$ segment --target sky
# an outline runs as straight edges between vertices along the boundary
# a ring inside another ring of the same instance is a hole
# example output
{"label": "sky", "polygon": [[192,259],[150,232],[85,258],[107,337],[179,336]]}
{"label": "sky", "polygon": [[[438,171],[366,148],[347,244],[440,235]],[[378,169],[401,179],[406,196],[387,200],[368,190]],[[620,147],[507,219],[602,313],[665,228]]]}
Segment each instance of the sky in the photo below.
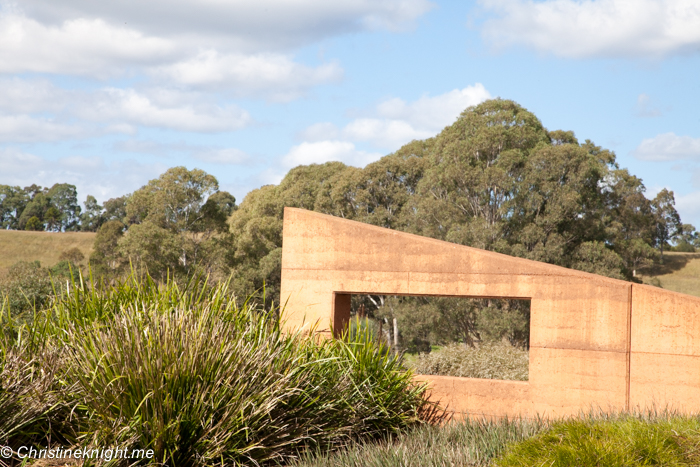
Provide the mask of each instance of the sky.
{"label": "sky", "polygon": [[221,186],[241,201],[250,190],[278,181],[296,165],[338,160],[359,168],[394,151],[407,142],[436,135],[468,107],[494,97],[514,100],[537,116],[549,130],[573,130],[580,141],[589,140],[616,153],[618,163],[643,180],[650,198],[664,187],[674,191],[682,221],[700,227],[700,1],[696,0],[254,0],[102,0],[0,0],[0,184],[24,186],[68,183],[76,185],[81,203],[90,193],[101,202],[134,191],[173,166],[197,167],[216,176]]}

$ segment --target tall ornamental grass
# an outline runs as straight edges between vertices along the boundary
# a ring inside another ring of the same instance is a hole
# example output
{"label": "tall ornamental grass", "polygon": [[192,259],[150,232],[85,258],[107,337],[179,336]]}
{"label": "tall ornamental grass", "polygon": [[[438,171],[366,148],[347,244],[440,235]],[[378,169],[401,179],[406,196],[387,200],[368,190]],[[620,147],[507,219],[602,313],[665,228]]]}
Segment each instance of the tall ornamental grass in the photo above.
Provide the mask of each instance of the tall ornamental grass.
{"label": "tall ornamental grass", "polygon": [[544,421],[523,419],[503,420],[466,419],[439,426],[425,425],[387,440],[369,443],[355,443],[342,450],[331,452],[307,452],[300,461],[293,463],[293,467],[419,467],[488,466],[509,444],[524,440],[542,431],[547,425]]}
{"label": "tall ornamental grass", "polygon": [[[251,302],[238,305],[225,284],[211,285],[198,278],[180,286],[172,281],[159,285],[147,277],[140,279],[133,276],[122,283],[97,289],[78,283],[29,327],[17,331],[15,342],[28,338],[61,356],[48,382],[62,407],[68,406],[73,410],[61,419],[71,422],[60,435],[67,440],[74,431],[81,446],[153,449],[156,456],[149,462],[160,465],[259,465],[290,461],[309,449],[334,449],[349,442],[386,437],[438,416],[437,408],[424,400],[424,387],[413,384],[412,375],[401,367],[400,361],[374,342],[370,332],[361,332],[339,340],[322,340],[304,335],[283,333],[275,313],[264,311]],[[12,422],[13,430],[26,433],[33,420],[30,416]],[[36,365],[43,370],[52,361],[43,353],[36,353]],[[46,435],[47,428],[39,426],[37,436]],[[0,401],[0,413],[12,408]],[[119,458],[110,464],[129,464]]]}
{"label": "tall ornamental grass", "polygon": [[36,444],[45,444],[51,441],[68,444],[74,441],[77,435],[75,427],[69,394],[72,388],[70,384],[62,384],[60,375],[63,371],[65,360],[59,349],[52,345],[39,345],[25,338],[25,333],[15,334],[12,329],[8,329],[8,322],[4,321],[3,331],[0,335],[0,446],[26,446]]}

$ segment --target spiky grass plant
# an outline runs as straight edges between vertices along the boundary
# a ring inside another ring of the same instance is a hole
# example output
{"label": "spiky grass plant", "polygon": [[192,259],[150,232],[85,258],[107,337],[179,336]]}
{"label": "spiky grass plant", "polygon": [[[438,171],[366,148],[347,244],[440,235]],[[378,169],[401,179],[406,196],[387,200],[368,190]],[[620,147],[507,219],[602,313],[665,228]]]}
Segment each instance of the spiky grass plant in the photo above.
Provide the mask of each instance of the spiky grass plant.
{"label": "spiky grass plant", "polygon": [[273,313],[260,310],[250,301],[239,307],[223,283],[213,287],[196,278],[181,287],[173,282],[163,284],[133,279],[100,291],[77,286],[47,315],[46,332],[61,343],[67,355],[66,383],[76,385],[76,403],[86,414],[87,423],[83,441],[95,446],[115,445],[156,451],[153,462],[164,465],[261,464],[292,459],[308,448],[327,449],[361,438],[375,438],[398,432],[436,414],[433,406],[424,400],[424,387],[414,385],[410,372],[404,371],[397,359],[375,344],[369,332],[359,333],[352,339],[321,341],[299,335],[285,335]]}
{"label": "spiky grass plant", "polygon": [[16,449],[21,445],[45,444],[51,441],[62,443],[70,443],[76,436],[75,421],[72,416],[72,407],[67,396],[71,388],[61,382],[61,375],[65,360],[59,348],[43,341],[22,326],[18,326],[7,309],[0,306],[0,323],[2,327],[0,334],[0,445],[10,446]]}
{"label": "spiky grass plant", "polygon": [[371,443],[353,443],[345,449],[334,452],[307,452],[302,459],[291,464],[295,467],[431,467],[466,466],[486,466],[511,443],[526,439],[538,433],[547,426],[543,420],[527,420],[523,419],[491,421],[481,419],[473,420],[468,419],[439,426],[425,425],[408,432],[397,435],[388,440]]}
{"label": "spiky grass plant", "polygon": [[483,343],[477,348],[471,348],[458,343],[448,345],[428,354],[421,354],[411,361],[409,365],[416,373],[430,375],[440,375],[461,377],[527,381],[529,376],[529,354],[527,350],[513,346],[506,342]]}

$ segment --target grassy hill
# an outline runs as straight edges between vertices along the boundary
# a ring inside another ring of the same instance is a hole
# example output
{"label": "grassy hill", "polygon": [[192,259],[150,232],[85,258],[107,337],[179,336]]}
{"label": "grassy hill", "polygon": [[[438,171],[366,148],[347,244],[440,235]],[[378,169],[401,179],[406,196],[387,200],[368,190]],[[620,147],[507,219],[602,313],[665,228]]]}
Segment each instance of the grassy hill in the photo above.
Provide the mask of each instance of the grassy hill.
{"label": "grassy hill", "polygon": [[659,286],[669,290],[696,296],[700,296],[700,253],[679,253],[671,252],[664,254],[664,264],[655,266],[640,276],[644,283]]}
{"label": "grassy hill", "polygon": [[28,261],[40,260],[42,266],[52,266],[56,264],[61,253],[69,249],[76,247],[85,255],[84,265],[92,250],[95,233],[83,232],[68,232],[64,233],[0,230],[0,274],[4,274],[11,265],[21,260]]}

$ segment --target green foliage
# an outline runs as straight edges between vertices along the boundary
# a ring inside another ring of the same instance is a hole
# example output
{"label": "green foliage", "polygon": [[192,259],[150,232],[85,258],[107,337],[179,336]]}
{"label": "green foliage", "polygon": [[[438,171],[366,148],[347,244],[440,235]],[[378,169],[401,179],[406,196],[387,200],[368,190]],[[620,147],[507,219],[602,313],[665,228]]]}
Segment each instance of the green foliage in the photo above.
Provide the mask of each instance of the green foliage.
{"label": "green foliage", "polygon": [[78,265],[68,260],[62,260],[48,270],[54,283],[60,287],[67,282],[72,282],[79,281],[80,269]]}
{"label": "green foliage", "polygon": [[97,279],[114,279],[123,273],[125,269],[125,261],[118,249],[118,243],[124,234],[125,226],[122,222],[115,220],[111,220],[104,223],[99,229],[95,238],[92,255],[90,255],[89,262],[92,272]]}
{"label": "green foliage", "polygon": [[662,262],[663,260],[663,252],[664,248],[670,241],[675,239],[682,231],[682,224],[679,216],[674,207],[675,203],[674,192],[663,188],[652,201],[652,207],[654,215],[655,227],[655,245],[659,248]]}
{"label": "green foliage", "polygon": [[24,229],[30,231],[43,231],[44,229],[44,225],[40,218],[36,216],[31,216],[27,221],[24,226]]}
{"label": "green foliage", "polygon": [[679,229],[677,238],[679,242],[684,242],[696,247],[700,246],[700,234],[692,224],[682,224]]}
{"label": "green foliage", "polygon": [[416,193],[418,182],[422,179],[426,163],[425,156],[431,149],[435,140],[429,139],[424,141],[414,141],[406,145],[396,152],[368,165],[363,169],[348,167],[341,170],[326,180],[320,181],[320,188],[313,206],[314,210],[387,228],[402,230],[415,229],[412,208],[411,199]]}
{"label": "green foliage", "polygon": [[421,354],[414,360],[410,366],[418,374],[454,376],[460,377],[525,381],[529,380],[529,352],[521,348],[515,347],[506,342],[493,342],[483,344],[476,348],[471,348],[463,344],[451,344],[431,353]]}
{"label": "green foliage", "polygon": [[675,246],[671,248],[671,251],[688,253],[692,253],[696,252],[696,250],[695,246],[688,242],[684,240],[678,242]]}
{"label": "green foliage", "polygon": [[355,296],[354,301],[354,310],[361,308],[367,310],[370,318],[385,322],[384,332],[390,336],[389,341],[393,341],[393,320],[396,319],[399,332],[399,346],[401,350],[411,353],[430,351],[431,345],[443,345],[455,342],[461,342],[472,348],[478,343],[506,340],[514,345],[526,348],[529,344],[530,310],[529,301],[500,299],[472,299],[457,297],[364,296]]}
{"label": "green foliage", "polygon": [[700,422],[697,418],[663,417],[652,419],[625,415],[618,417],[595,419],[591,418],[573,419],[557,423],[546,431],[527,440],[512,445],[494,464],[503,467],[517,466],[552,465],[565,467],[592,466],[611,467],[656,465],[671,466],[685,466],[698,465],[700,458],[697,447],[700,442]]}
{"label": "green foliage", "polygon": [[119,221],[125,224],[129,223],[127,216],[126,207],[127,203],[130,198],[130,195],[127,195],[107,200],[104,204],[104,211],[102,214],[102,218],[103,222],[114,221]]}
{"label": "green foliage", "polygon": [[61,385],[61,376],[66,358],[56,346],[44,344],[38,331],[32,336],[21,335],[18,339],[13,332],[9,332],[10,322],[5,315],[2,320],[3,328],[0,337],[0,441],[4,445],[15,446],[45,445],[50,442],[72,444],[77,436],[77,431],[70,421],[72,409],[70,402],[71,387]]}
{"label": "green foliage", "polygon": [[66,250],[61,253],[59,257],[59,261],[65,261],[63,260],[69,261],[75,264],[82,262],[85,258],[85,257],[81,250],[77,247],[73,247]]}
{"label": "green foliage", "polygon": [[85,202],[85,210],[80,217],[80,230],[92,232],[96,232],[105,220],[104,216],[102,214],[103,207],[98,204],[96,199],[93,195],[88,195]]}
{"label": "green foliage", "polygon": [[[50,200],[44,191],[36,192],[22,212],[19,221],[18,227],[22,230],[44,230],[44,225],[43,220],[45,212],[51,207]],[[27,227],[29,222],[31,224],[29,228]],[[42,187],[36,187],[40,189]]]}
{"label": "green foliage", "polygon": [[517,194],[519,181],[529,154],[538,144],[548,142],[547,134],[541,123],[535,116],[512,101],[495,99],[465,110],[454,124],[444,129],[437,137],[428,157],[427,169],[417,188],[418,198],[417,203],[421,233],[432,237],[486,249],[500,249],[498,245],[503,239],[505,219],[512,215],[513,209],[511,201]]}
{"label": "green foliage", "polygon": [[55,184],[49,189],[34,184],[24,188],[0,185],[0,222],[3,228],[26,230],[44,230],[55,231],[78,230],[79,224],[80,207],[78,207],[76,186],[68,184]]}
{"label": "green foliage", "polygon": [[47,194],[51,201],[51,205],[55,210],[55,214],[50,217],[54,219],[55,228],[49,230],[62,231],[80,230],[80,217],[81,209],[78,203],[76,187],[74,185],[57,183],[50,188]]}
{"label": "green foliage", "polygon": [[219,258],[226,256],[222,251],[227,249],[229,240],[225,235],[227,214],[235,207],[235,199],[227,193],[218,193],[218,183],[216,178],[199,169],[188,170],[184,167],[176,167],[168,170],[163,174],[132,194],[126,203],[126,215],[129,225],[129,233],[118,241],[118,250],[122,257],[127,258],[137,266],[148,270],[150,274],[163,280],[170,274],[188,275],[198,272],[214,273],[228,270],[226,266]]}
{"label": "green foliage", "polygon": [[4,229],[20,229],[19,222],[20,217],[23,211],[30,199],[28,193],[17,186],[0,185],[0,226]]}
{"label": "green foliage", "polygon": [[279,303],[279,289],[281,278],[281,257],[283,212],[285,206],[313,209],[320,193],[335,176],[350,168],[339,162],[330,162],[320,165],[301,166],[290,171],[278,186],[268,185],[250,192],[229,219],[229,226],[232,237],[231,249],[229,257],[233,275],[234,288],[239,296],[247,296],[264,288],[267,308],[273,303]]}
{"label": "green foliage", "polygon": [[[372,224],[621,279],[633,280],[639,269],[647,268],[660,258],[655,250],[665,230],[673,231],[675,221],[672,196],[660,194],[656,200],[647,200],[641,180],[617,166],[614,154],[588,141],[580,143],[571,131],[548,131],[533,114],[512,101],[495,99],[465,110],[455,122],[434,138],[409,143],[397,151],[361,169],[337,163],[303,166],[292,169],[278,186],[265,186],[248,194],[229,222],[234,239],[231,258],[236,290],[250,292],[268,283],[271,297],[276,297],[278,278],[271,254],[280,246],[283,206],[300,207]],[[426,345],[428,340],[417,331],[410,339],[416,339],[416,346]],[[433,318],[413,316],[424,328]],[[264,258],[267,266],[263,275],[260,266]]]}
{"label": "green foliage", "polygon": [[[423,399],[425,388],[414,384],[411,373],[403,370],[398,357],[390,356],[365,330],[336,341],[282,333],[274,311],[264,311],[249,301],[238,307],[225,282],[214,286],[198,277],[179,285],[172,280],[159,284],[148,276],[140,278],[132,274],[126,281],[110,286],[89,288],[82,282],[72,283],[70,290],[31,326],[19,327],[3,349],[18,349],[2,353],[2,366],[12,372],[11,391],[0,392],[0,414],[13,414],[0,424],[8,443],[16,448],[20,442],[41,442],[50,436],[58,442],[72,442],[77,432],[83,445],[154,449],[153,465],[256,465],[293,459],[308,449],[333,449],[355,440],[379,438],[440,417],[434,406]],[[22,341],[47,352],[21,350]],[[28,391],[39,390],[34,399],[21,390],[24,384]],[[11,366],[15,353],[25,359]],[[53,405],[39,405],[39,400]]]}
{"label": "green foliage", "polygon": [[[624,265],[622,258],[611,249],[607,247],[604,243],[595,241],[582,243],[572,254],[572,262],[571,266],[576,269],[586,272],[603,275],[617,279],[624,279],[622,272]],[[633,241],[632,245],[637,245],[637,241]]]}
{"label": "green foliage", "polygon": [[20,261],[10,267],[6,276],[0,280],[0,297],[5,297],[5,302],[13,316],[21,316],[27,319],[36,311],[41,310],[49,301],[53,294],[53,288],[48,270],[41,267],[39,261],[30,262]]}
{"label": "green foliage", "polygon": [[439,426],[423,426],[408,433],[399,435],[389,440],[376,443],[353,444],[338,452],[330,452],[309,453],[300,461],[291,464],[295,467],[434,467],[457,466],[490,466],[492,460],[502,452],[509,444],[529,438],[546,428],[547,424],[540,420],[509,420],[489,421],[482,419],[466,420]]}

